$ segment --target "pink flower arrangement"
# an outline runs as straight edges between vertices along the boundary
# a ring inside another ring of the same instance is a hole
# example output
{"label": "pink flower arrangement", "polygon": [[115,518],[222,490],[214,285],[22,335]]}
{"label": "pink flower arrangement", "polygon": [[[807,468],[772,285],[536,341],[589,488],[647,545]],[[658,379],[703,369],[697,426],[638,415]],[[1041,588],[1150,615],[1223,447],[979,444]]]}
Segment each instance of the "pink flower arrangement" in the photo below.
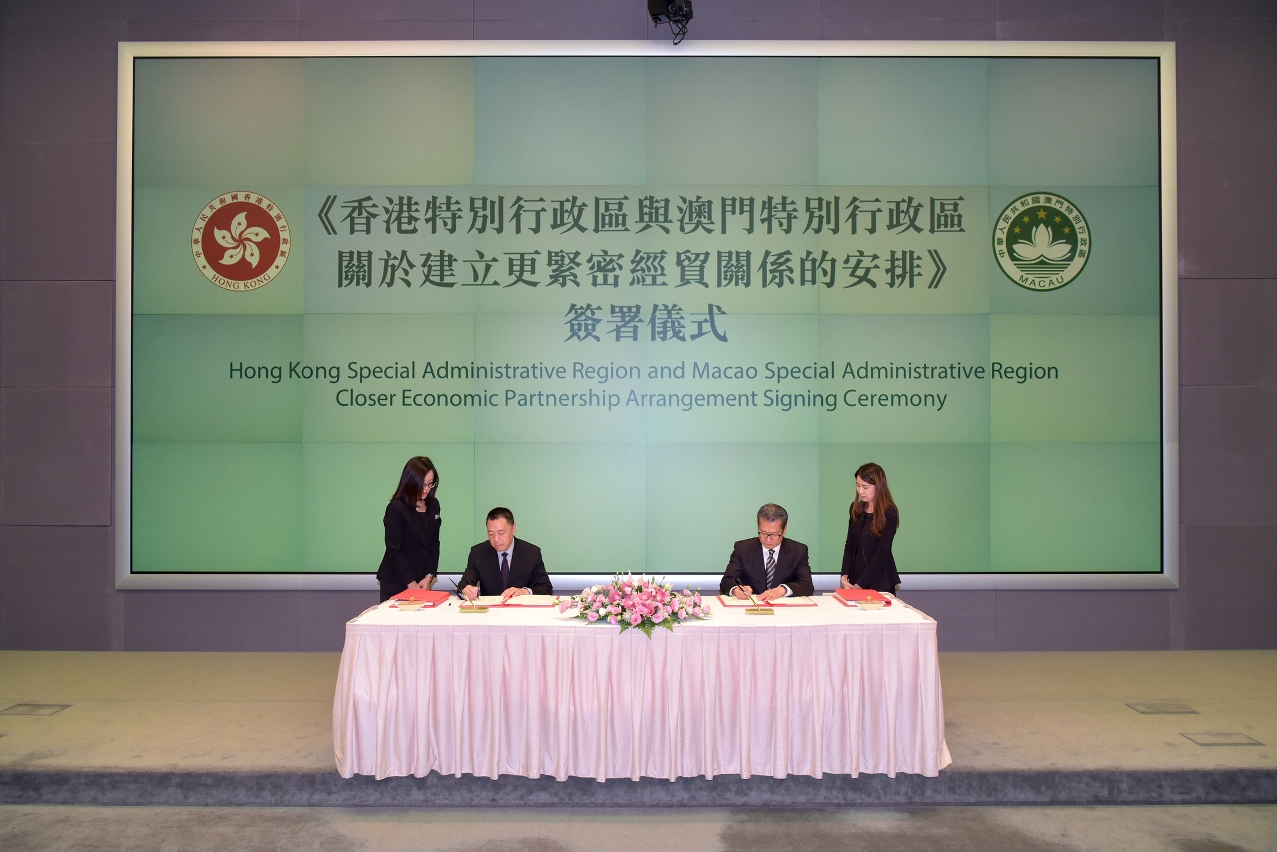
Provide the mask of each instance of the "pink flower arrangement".
{"label": "pink flower arrangement", "polygon": [[593,623],[603,621],[620,627],[621,632],[630,629],[639,629],[650,638],[653,628],[658,626],[673,631],[675,624],[709,617],[710,611],[697,591],[690,589],[675,593],[670,583],[659,581],[651,577],[634,578],[617,575],[608,586],[597,585],[587,588],[581,594],[559,601],[560,612],[564,613],[571,609],[577,610],[575,617]]}

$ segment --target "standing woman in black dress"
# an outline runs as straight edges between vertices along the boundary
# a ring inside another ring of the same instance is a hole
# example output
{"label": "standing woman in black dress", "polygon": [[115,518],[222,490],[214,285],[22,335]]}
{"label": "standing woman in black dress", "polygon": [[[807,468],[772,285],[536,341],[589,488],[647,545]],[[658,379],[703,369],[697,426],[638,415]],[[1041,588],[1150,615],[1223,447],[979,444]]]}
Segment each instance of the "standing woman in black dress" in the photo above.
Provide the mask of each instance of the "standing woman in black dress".
{"label": "standing woman in black dress", "polygon": [[383,521],[385,530],[385,553],[377,572],[382,602],[407,589],[430,589],[436,580],[440,551],[439,533],[440,523],[440,504],[434,495],[439,483],[437,470],[429,458],[419,456],[409,459],[402,472],[400,482],[386,509]]}
{"label": "standing woman in black dress", "polygon": [[855,476],[857,496],[850,509],[850,518],[841,571],[841,588],[869,589],[881,592],[894,592],[900,581],[891,549],[894,536],[899,524],[898,510],[891,496],[883,468],[876,463],[866,463],[858,469]]}

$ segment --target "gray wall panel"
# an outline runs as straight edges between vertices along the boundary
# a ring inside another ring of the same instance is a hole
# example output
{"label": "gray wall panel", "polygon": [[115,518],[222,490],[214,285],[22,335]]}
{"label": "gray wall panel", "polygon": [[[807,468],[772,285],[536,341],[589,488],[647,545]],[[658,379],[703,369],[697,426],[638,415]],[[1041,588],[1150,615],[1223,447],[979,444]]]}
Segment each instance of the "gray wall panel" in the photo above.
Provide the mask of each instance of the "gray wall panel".
{"label": "gray wall panel", "polygon": [[114,594],[112,649],[130,651],[287,651],[316,649],[298,647],[298,593],[279,591],[264,592],[238,591],[135,591]]}
{"label": "gray wall panel", "polygon": [[589,3],[577,4],[565,3],[558,0],[473,0],[473,19],[476,23],[480,21],[553,21],[568,22],[582,20],[605,20],[618,21],[643,19],[645,7],[638,6],[629,0],[595,0]]}
{"label": "gray wall panel", "polygon": [[1277,279],[1183,279],[1180,283],[1180,305],[1181,383],[1185,385],[1222,385],[1277,384],[1277,347],[1271,344],[1277,324]]}
{"label": "gray wall panel", "polygon": [[1010,21],[999,21],[997,25],[997,38],[1004,40],[1116,41],[1159,41],[1164,39],[1166,27],[1162,20],[1153,20],[1118,18],[1090,18],[1075,20],[1055,20],[1029,19]]}
{"label": "gray wall panel", "polygon": [[1180,92],[1179,141],[1216,141],[1277,142],[1277,52],[1272,48],[1277,37],[1277,22],[1220,22],[1187,21],[1168,24],[1168,33],[1177,41],[1177,86]]}
{"label": "gray wall panel", "polygon": [[[0,491],[4,525],[108,525],[112,524],[111,498],[112,440],[112,391],[107,388],[3,388],[3,415],[0,421]],[[83,566],[88,573],[100,570],[98,564],[88,563]]]}
{"label": "gray wall panel", "polygon": [[110,387],[113,383],[114,320],[115,287],[113,281],[43,282],[6,281],[0,294],[3,308],[0,338],[0,383],[5,387]]}
{"label": "gray wall panel", "polygon": [[121,22],[8,23],[5,33],[5,81],[6,143],[26,143],[113,142],[115,134],[115,70],[116,42],[125,34]]}
{"label": "gray wall panel", "polygon": [[1273,614],[1273,605],[1277,598],[1277,529],[1272,525],[1227,525],[1199,526],[1190,524],[1184,527],[1184,560],[1189,569],[1182,588],[1189,601],[1185,619],[1185,642],[1187,647],[1203,649],[1277,648],[1277,619]]}
{"label": "gray wall panel", "polygon": [[[789,40],[819,40],[824,38],[822,21],[797,18],[749,20],[730,18],[701,21],[697,16],[693,22],[697,27],[698,38],[706,40],[727,40],[731,39],[754,40],[764,38],[779,38]],[[650,38],[668,38],[668,27],[653,28],[646,24]]]}
{"label": "gray wall panel", "polygon": [[[7,184],[6,151],[5,146],[0,145],[0,249],[3,248],[4,243],[6,211],[4,200],[7,196],[6,190]],[[6,279],[7,259],[7,251],[0,250],[0,279]],[[0,110],[0,129],[3,125],[3,110]],[[1,24],[0,29],[4,29]]]}
{"label": "gray wall panel", "polygon": [[300,24],[300,38],[304,40],[333,40],[337,39],[374,40],[410,39],[415,40],[468,40],[473,38],[473,23],[469,20],[390,21],[382,20],[326,20],[303,20]]}
{"label": "gray wall panel", "polygon": [[9,144],[5,152],[6,194],[3,200],[6,275],[13,280],[114,280],[115,145],[109,144]]}
{"label": "gray wall panel", "polygon": [[905,591],[900,595],[903,600],[936,619],[939,645],[941,651],[994,651],[998,648],[997,591]]}
{"label": "gray wall panel", "polygon": [[74,22],[119,21],[127,18],[131,0],[40,0],[40,2],[8,2],[3,5],[3,13],[6,20],[16,22]]}
{"label": "gray wall panel", "polygon": [[1190,142],[1179,144],[1179,244],[1181,277],[1200,278],[1263,278],[1273,276],[1264,252],[1255,249],[1268,241],[1268,204],[1277,192],[1277,143],[1231,142]]}
{"label": "gray wall panel", "polygon": [[907,20],[875,18],[864,20],[848,19],[832,20],[826,19],[823,28],[823,38],[833,40],[993,40],[997,38],[997,23],[992,20],[933,20]]}
{"label": "gray wall panel", "polygon": [[1169,601],[1172,591],[998,591],[997,599],[998,649],[1035,651],[1058,650],[1086,651],[1099,650],[1160,650],[1169,648]]}
{"label": "gray wall panel", "polygon": [[[0,56],[0,143],[5,139],[7,110],[3,106],[6,75],[5,70],[7,62]],[[8,23],[0,21],[0,45],[4,44],[7,37]],[[2,187],[0,187],[0,198],[3,197]],[[0,161],[0,174],[2,174],[2,161]],[[0,255],[4,254],[0,250]]]}
{"label": "gray wall panel", "polygon": [[1192,524],[1272,524],[1277,522],[1277,386],[1188,386],[1181,388],[1181,522]]}
{"label": "gray wall panel", "polygon": [[299,650],[330,651],[341,651],[344,642],[345,623],[379,601],[378,592],[323,591],[298,593],[297,645]]}
{"label": "gray wall panel", "polygon": [[397,21],[460,20],[474,20],[474,3],[469,0],[385,0],[366,0],[356,3],[345,0],[301,0],[300,15],[302,20],[374,20]]}
{"label": "gray wall panel", "polygon": [[553,20],[477,20],[473,21],[473,31],[475,39],[595,39],[642,39],[647,37],[651,22],[646,23],[641,19],[632,18],[628,20],[600,20],[596,19],[565,21]]}
{"label": "gray wall panel", "polygon": [[[822,20],[822,6],[829,5],[817,0],[790,0],[784,3],[775,2],[775,0],[705,0],[707,2],[694,4],[695,16],[694,20],[698,22],[702,21],[743,20],[741,21],[786,19],[799,20]],[[639,8],[639,16],[642,17],[643,8]]]}
{"label": "gray wall panel", "polygon": [[77,650],[109,650],[111,641],[110,603],[113,592],[113,573],[110,567],[113,543],[112,529],[107,526],[61,526],[57,527],[5,526],[0,530],[0,639],[0,647],[15,649]]}
{"label": "gray wall panel", "polygon": [[228,21],[210,22],[188,21],[140,21],[127,24],[127,38],[132,41],[260,41],[269,40],[290,41],[299,39],[299,24],[295,21]]}
{"label": "gray wall panel", "polygon": [[1166,0],[1166,13],[1168,20],[1200,21],[1205,20],[1249,21],[1277,21],[1277,5],[1268,0]]}
{"label": "gray wall panel", "polygon": [[[914,0],[908,3],[902,3],[897,0],[823,0],[821,5],[824,18],[828,20],[895,20],[918,21],[993,21],[999,13],[996,0]],[[778,2],[776,6],[788,6]]]}
{"label": "gray wall panel", "polygon": [[1061,4],[1052,0],[1021,0],[1019,2],[999,4],[998,16],[1001,21],[1036,20],[1048,20],[1053,19],[1065,21],[1086,20],[1148,20],[1161,21],[1164,17],[1164,0],[1073,0],[1067,4]]}
{"label": "gray wall panel", "polygon": [[[127,16],[130,21],[253,22],[268,21],[297,21],[301,6],[300,0],[204,0],[200,2],[187,2],[183,0],[129,0]],[[373,5],[365,0],[360,6]]]}

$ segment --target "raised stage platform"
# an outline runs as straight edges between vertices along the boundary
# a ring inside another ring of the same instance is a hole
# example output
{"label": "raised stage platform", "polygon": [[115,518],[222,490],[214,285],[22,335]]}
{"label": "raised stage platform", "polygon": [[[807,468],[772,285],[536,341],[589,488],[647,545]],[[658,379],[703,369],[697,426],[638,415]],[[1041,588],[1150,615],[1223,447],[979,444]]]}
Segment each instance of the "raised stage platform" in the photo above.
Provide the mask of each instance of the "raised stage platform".
{"label": "raised stage platform", "polygon": [[752,778],[615,781],[453,777],[342,780],[334,769],[331,716],[338,654],[0,652],[0,804],[511,807],[516,806],[665,807],[672,806],[763,807],[874,805],[1174,804],[1277,803],[1277,652],[942,653],[941,657],[948,742],[954,762],[935,779],[910,776]]}

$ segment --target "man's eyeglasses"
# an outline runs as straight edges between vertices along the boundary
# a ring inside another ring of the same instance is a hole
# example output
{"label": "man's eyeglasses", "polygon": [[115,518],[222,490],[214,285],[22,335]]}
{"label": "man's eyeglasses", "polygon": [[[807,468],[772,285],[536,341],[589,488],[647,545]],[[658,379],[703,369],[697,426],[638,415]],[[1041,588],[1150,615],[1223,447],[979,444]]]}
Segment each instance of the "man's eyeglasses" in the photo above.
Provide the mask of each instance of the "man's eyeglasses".
{"label": "man's eyeglasses", "polygon": [[760,537],[770,540],[778,540],[783,536],[783,532],[779,533],[766,532],[759,529],[758,533]]}

